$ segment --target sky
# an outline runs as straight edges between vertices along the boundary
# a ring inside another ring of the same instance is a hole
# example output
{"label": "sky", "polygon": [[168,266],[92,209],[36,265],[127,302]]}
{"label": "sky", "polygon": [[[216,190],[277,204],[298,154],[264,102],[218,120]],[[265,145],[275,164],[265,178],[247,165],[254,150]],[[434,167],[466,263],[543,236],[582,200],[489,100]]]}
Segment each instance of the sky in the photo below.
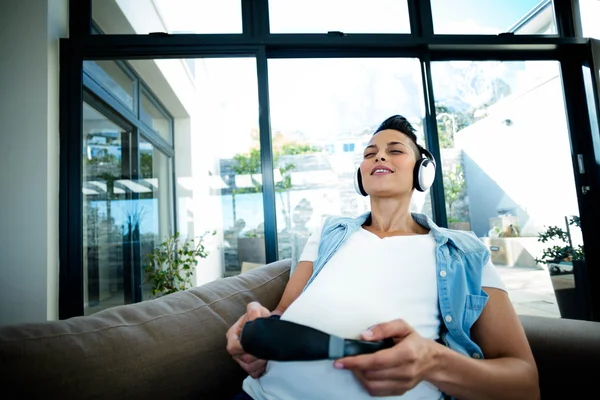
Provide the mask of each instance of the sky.
{"label": "sky", "polygon": [[[311,141],[318,139],[371,128],[390,115],[400,113],[415,121],[420,121],[424,113],[420,67],[417,59],[297,59],[269,60],[269,76],[271,127],[273,131],[304,132]],[[407,2],[402,0],[270,0],[271,32],[325,32],[329,30],[340,30],[348,32],[409,32]],[[218,157],[227,158],[250,147],[249,131],[258,128],[258,104],[255,59],[230,58],[198,60],[196,77],[202,80],[200,94],[205,100],[199,113],[216,121],[209,125],[220,127],[219,120],[228,120],[226,135],[239,131],[239,138],[227,146]],[[540,0],[431,0],[435,30],[439,33],[497,33],[505,31],[538,4]],[[116,0],[129,7],[153,4],[161,14],[170,32],[225,33],[241,33],[240,0]],[[453,79],[451,75],[437,72],[433,83],[438,89],[436,101],[452,95]],[[502,75],[502,68],[493,67],[496,73]]]}
{"label": "sky", "polygon": [[[399,0],[269,0],[271,27],[271,33],[322,33],[335,30],[353,33],[410,33],[407,1]],[[434,25],[437,33],[497,33],[505,31],[542,0],[431,0]],[[153,0],[170,31],[206,33],[241,33],[241,13],[240,0]],[[131,4],[145,0],[118,0]]]}
{"label": "sky", "polygon": [[[431,0],[434,25],[434,32],[439,33],[487,33],[494,34],[506,31],[538,4],[541,0]],[[472,32],[464,32],[470,30]]]}

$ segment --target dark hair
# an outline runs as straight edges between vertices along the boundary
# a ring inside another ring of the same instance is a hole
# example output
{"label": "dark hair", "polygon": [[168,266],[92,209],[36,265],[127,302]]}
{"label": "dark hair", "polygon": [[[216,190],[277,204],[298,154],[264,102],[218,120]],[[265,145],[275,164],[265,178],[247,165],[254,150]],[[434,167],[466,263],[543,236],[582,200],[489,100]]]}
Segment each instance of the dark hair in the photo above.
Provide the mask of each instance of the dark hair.
{"label": "dark hair", "polygon": [[393,115],[382,122],[376,130],[375,129],[374,135],[381,131],[390,129],[398,131],[404,134],[411,139],[411,144],[416,157],[419,158],[422,153],[420,147],[417,143],[416,131],[410,123],[404,116],[400,115]]}

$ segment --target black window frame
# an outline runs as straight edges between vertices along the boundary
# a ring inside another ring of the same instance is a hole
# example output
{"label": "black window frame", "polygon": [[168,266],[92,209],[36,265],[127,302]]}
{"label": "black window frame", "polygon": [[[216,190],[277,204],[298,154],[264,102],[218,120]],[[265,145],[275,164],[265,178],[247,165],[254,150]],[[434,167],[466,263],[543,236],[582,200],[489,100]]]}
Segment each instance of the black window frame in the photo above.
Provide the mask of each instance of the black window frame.
{"label": "black window frame", "polygon": [[[560,63],[573,165],[584,242],[590,244],[595,240],[595,227],[600,225],[600,213],[595,205],[600,204],[600,166],[595,161],[591,123],[588,112],[582,66],[591,61],[590,40],[577,35],[578,18],[577,1],[553,1],[557,35],[434,35],[430,0],[407,0],[411,30],[411,34],[270,34],[269,29],[269,15],[268,0],[241,0],[243,34],[198,34],[92,35],[91,0],[70,0],[70,38],[61,40],[61,222],[60,319],[78,315],[78,308],[68,304],[83,297],[77,288],[82,278],[79,261],[81,257],[80,185],[81,169],[71,149],[78,148],[81,132],[81,115],[82,61],[88,59],[108,59],[112,60],[236,56],[251,55],[256,57],[260,112],[259,117],[267,263],[277,260],[277,234],[272,151],[271,147],[267,59],[276,58],[329,57],[413,57],[421,59],[426,114],[425,119],[425,138],[431,152],[438,160],[440,155],[431,76],[431,61],[468,60],[477,61],[494,60],[509,61],[552,60]],[[592,267],[600,265],[600,247],[587,245],[586,252],[588,283],[591,311],[590,319],[600,321],[600,269]],[[438,168],[436,180],[432,188],[434,220],[441,226],[447,226],[441,172]],[[585,174],[577,173],[577,155],[581,155],[587,168]],[[585,185],[593,189],[585,193],[581,190]]]}

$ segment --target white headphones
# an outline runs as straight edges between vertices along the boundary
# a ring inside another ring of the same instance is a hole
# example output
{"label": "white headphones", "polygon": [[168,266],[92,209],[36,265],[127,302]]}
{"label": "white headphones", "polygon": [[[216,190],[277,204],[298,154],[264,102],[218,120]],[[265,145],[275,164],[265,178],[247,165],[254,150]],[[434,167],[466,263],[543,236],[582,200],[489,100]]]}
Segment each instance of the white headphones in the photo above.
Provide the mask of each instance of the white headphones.
{"label": "white headphones", "polygon": [[[421,192],[423,192],[430,188],[435,178],[436,162],[432,154],[426,149],[418,145],[417,146],[421,154],[421,158],[416,161],[413,173],[413,184],[415,189]],[[358,168],[354,176],[354,186],[357,193],[363,196],[367,196],[368,194],[364,189],[362,182],[362,177],[360,172],[360,168]]]}

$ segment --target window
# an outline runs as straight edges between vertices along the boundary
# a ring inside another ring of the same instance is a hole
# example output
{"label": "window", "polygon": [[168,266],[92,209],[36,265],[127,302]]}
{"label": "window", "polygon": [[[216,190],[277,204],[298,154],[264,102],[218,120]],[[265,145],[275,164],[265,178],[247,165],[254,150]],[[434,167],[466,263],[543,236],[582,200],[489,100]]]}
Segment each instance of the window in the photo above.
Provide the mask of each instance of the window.
{"label": "window", "polygon": [[[138,178],[126,183],[137,193],[135,205],[131,215],[135,217],[133,229],[129,229],[129,223],[125,233],[127,237],[138,240],[140,244],[140,259],[143,267],[146,260],[146,255],[152,252],[155,246],[162,242],[166,236],[173,232],[173,220],[172,159],[160,151],[142,136],[139,141],[139,173]],[[151,284],[143,279],[143,290],[142,299],[151,299]]]}
{"label": "window", "polygon": [[[173,204],[173,159],[172,134],[173,119],[151,92],[149,88],[165,83],[154,61],[135,61],[92,60],[84,62],[83,147],[83,175],[82,189],[84,197],[83,207],[84,271],[84,314],[90,314],[112,306],[140,301],[150,297],[150,286],[144,282],[143,270],[146,256],[159,241],[174,231]],[[142,69],[148,81],[144,82],[138,76],[135,68]]]}
{"label": "window", "polygon": [[579,11],[581,23],[583,37],[590,37],[600,39],[600,27],[598,23],[600,16],[600,2],[596,0],[580,0],[578,1],[580,9]]}
{"label": "window", "polygon": [[123,229],[131,202],[129,189],[120,183],[130,173],[126,169],[128,153],[122,151],[122,143],[131,140],[131,129],[117,125],[104,114],[89,104],[83,103],[83,150],[82,154],[83,172],[82,190],[83,194],[83,259],[84,293],[84,313],[87,315],[113,306],[125,304],[131,301],[131,293],[125,293],[124,278],[131,267],[124,256],[127,246],[123,239]]}
{"label": "window", "polygon": [[258,122],[258,95],[256,61],[253,57],[240,58],[196,59],[200,107],[190,117],[194,128],[192,146],[180,151],[181,163],[190,160],[197,164],[197,168],[190,172],[189,179],[196,183],[192,197],[188,200],[187,213],[196,217],[187,224],[195,227],[196,231],[217,230],[213,252],[218,255],[199,274],[199,280],[203,282],[244,272],[265,263],[264,215],[260,137]]}
{"label": "window", "polygon": [[173,140],[172,138],[171,119],[169,115],[165,112],[163,108],[159,106],[157,102],[151,98],[147,92],[143,91],[141,96],[140,113],[140,120],[142,121],[155,132],[163,138],[167,143],[171,144]]}
{"label": "window", "polygon": [[338,31],[346,33],[410,33],[410,27],[407,2],[400,0],[269,0],[270,29],[272,33],[326,33],[330,31]]}
{"label": "window", "polygon": [[483,34],[494,35],[506,32],[512,32],[516,34],[556,34],[553,9],[551,0],[512,0],[508,1],[490,0],[431,0],[432,17],[435,34]]}
{"label": "window", "polygon": [[[131,266],[122,262],[124,288],[127,280],[140,279],[141,257],[161,235],[176,231],[188,239],[216,229],[207,246],[210,256],[199,261],[195,279],[197,284],[246,271],[268,261],[298,256],[304,239],[328,214],[356,215],[368,209],[368,200],[354,192],[353,179],[362,149],[377,125],[391,114],[404,114],[417,129],[419,141],[438,155],[439,177],[430,193],[415,193],[411,210],[435,216],[437,224],[472,231],[490,248],[519,312],[558,316],[561,307],[547,270],[555,267],[534,262],[544,249],[537,237],[547,225],[565,227],[565,217],[574,217],[599,201],[594,189],[578,204],[587,180],[596,185],[596,175],[586,174],[575,193],[577,155],[570,156],[569,147],[589,143],[587,118],[574,115],[587,106],[594,119],[598,67],[581,41],[557,37],[557,22],[571,15],[567,5],[549,0],[429,0],[432,9],[415,0],[263,0],[91,0],[94,38],[74,30],[70,46],[62,46],[65,96],[61,96],[66,133],[88,134],[72,128],[76,111],[70,98],[79,82],[69,73],[84,59],[85,129],[94,134],[84,137],[84,182],[69,183],[81,170],[65,160],[61,164],[68,190],[61,192],[61,204],[69,204],[85,192],[87,214],[102,222],[108,208],[115,219],[121,201],[144,210],[139,237],[120,234],[131,243],[140,238]],[[61,273],[72,271],[66,291],[79,299],[80,269],[61,245]],[[584,37],[599,37],[594,31],[597,0],[579,0]],[[86,252],[88,273],[102,270],[108,251],[104,247],[100,256]],[[66,244],[80,236],[79,223],[64,226]],[[87,285],[87,301],[98,301],[103,285]],[[72,9],[73,23],[89,17],[85,6]],[[121,302],[138,301],[145,296],[123,292]],[[88,245],[106,246],[89,231]],[[106,132],[94,132],[94,111]],[[262,162],[270,158],[275,170],[264,171]],[[265,237],[276,233],[278,240],[266,243]],[[587,91],[580,90],[582,68]],[[80,139],[67,136],[67,148]],[[591,290],[598,290],[600,283],[589,281]],[[265,171],[275,182],[262,182]],[[597,258],[594,249],[588,247],[592,261]],[[560,192],[551,180],[561,179]],[[573,113],[566,124],[565,109]],[[571,73],[560,75],[558,65]],[[262,147],[270,134],[270,147]],[[121,175],[109,182],[117,169]]]}
{"label": "window", "polygon": [[[424,113],[419,61],[415,59],[297,59],[269,60],[269,81],[274,159],[281,175],[276,185],[278,242],[280,259],[299,255],[307,235],[329,215],[357,216],[368,210],[368,199],[355,192],[354,175],[362,159],[362,151],[376,128],[384,119],[395,114],[404,114],[418,131],[419,141],[423,144],[422,122]],[[413,210],[431,215],[431,201],[428,193],[414,192]]]}
{"label": "window", "polygon": [[126,107],[135,112],[135,105],[134,101],[136,98],[137,82],[127,69],[121,62],[100,60],[94,61],[84,61],[84,72],[93,79],[96,83],[109,92]]}
{"label": "window", "polygon": [[355,148],[355,144],[353,143],[344,143],[343,146],[343,151],[346,152],[353,152]]}
{"label": "window", "polygon": [[216,34],[229,34],[242,33],[241,0],[92,0],[92,18],[97,25],[104,34],[148,34],[154,32],[163,32],[172,34],[183,33]]}
{"label": "window", "polygon": [[[491,259],[503,277],[517,311],[522,314],[559,316],[558,290],[555,294],[548,270],[551,266],[538,262],[547,246],[538,241],[538,235],[546,230],[548,226],[558,226],[566,230],[565,221],[579,214],[559,66],[555,61],[498,62],[494,61],[473,62],[467,61],[432,63],[432,74],[443,177],[447,216],[450,228],[474,231],[491,250]],[[570,227],[574,244],[582,244],[580,234],[575,227]],[[526,292],[535,292],[537,299],[532,301]],[[560,182],[560,190],[552,190],[556,183]],[[569,276],[559,276],[563,282]]]}

